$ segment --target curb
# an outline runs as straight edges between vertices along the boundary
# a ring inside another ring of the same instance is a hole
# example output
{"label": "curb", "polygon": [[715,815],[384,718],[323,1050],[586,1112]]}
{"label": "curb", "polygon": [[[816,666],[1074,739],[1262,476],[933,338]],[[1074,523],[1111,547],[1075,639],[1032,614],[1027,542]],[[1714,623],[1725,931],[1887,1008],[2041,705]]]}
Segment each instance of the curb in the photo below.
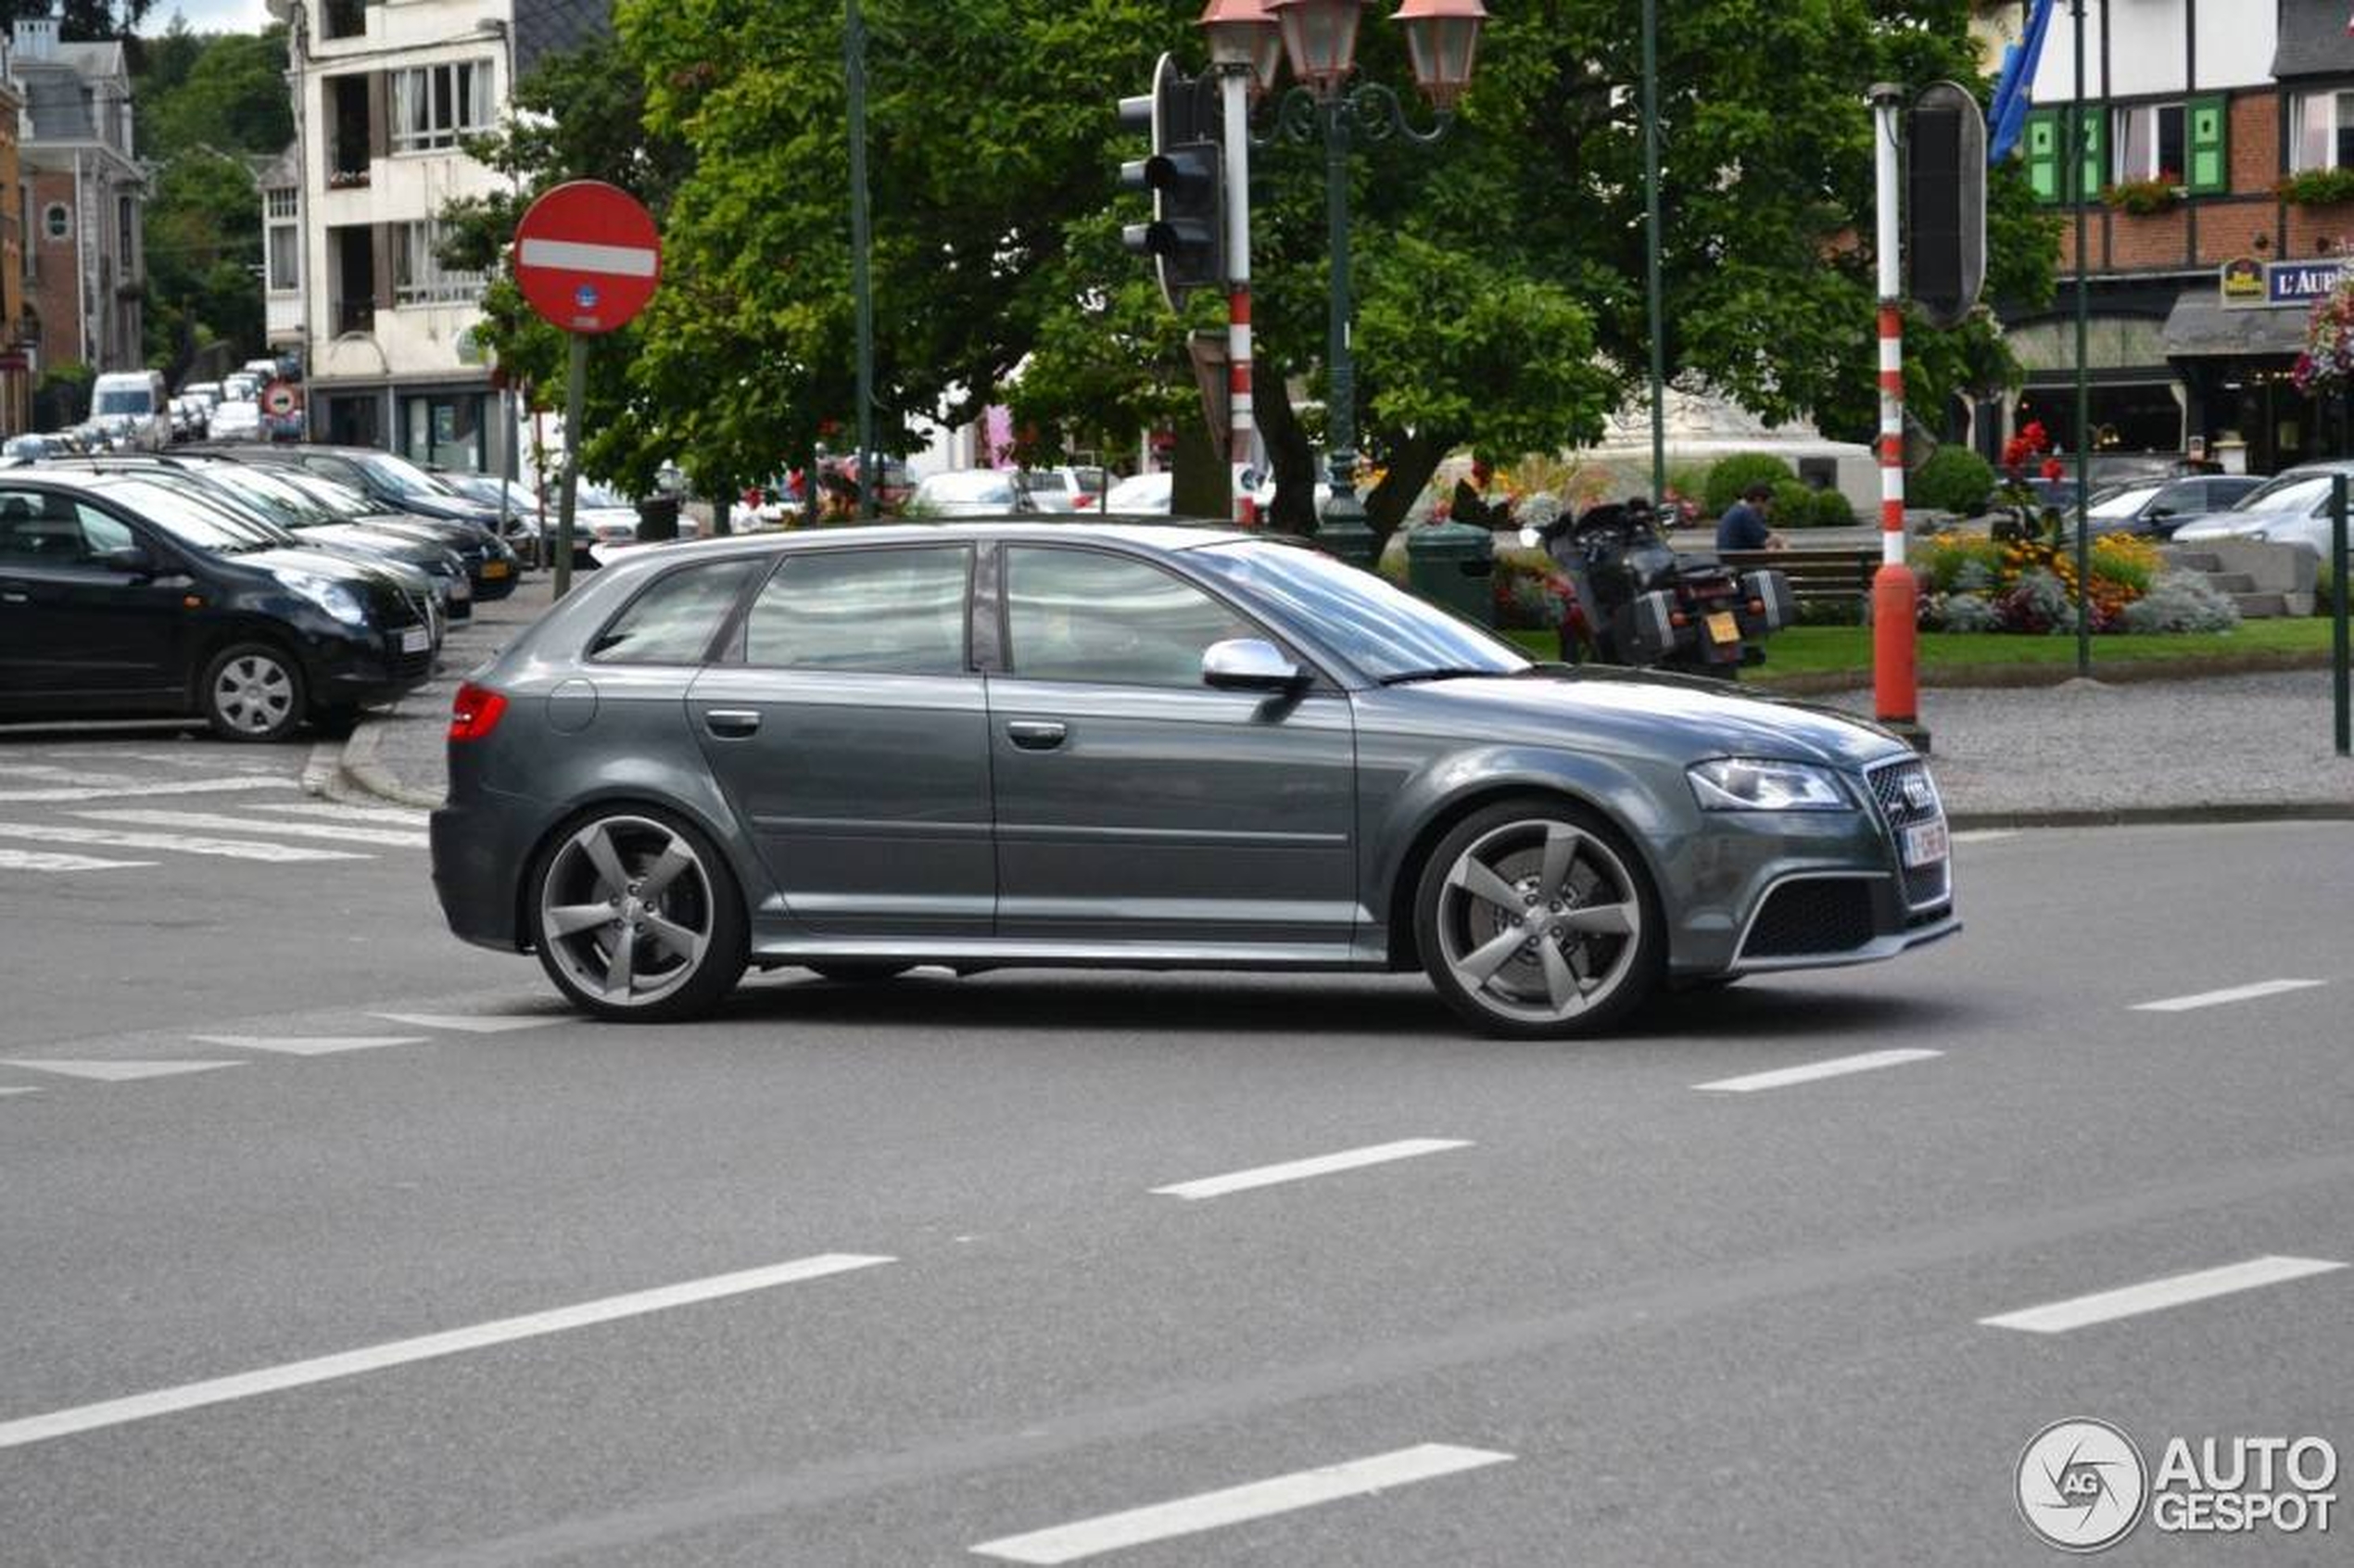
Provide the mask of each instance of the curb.
{"label": "curb", "polygon": [[[2159,660],[2096,663],[2093,681],[2102,686],[2193,680],[2331,668],[2332,659],[2328,652],[2258,651],[2193,662]],[[1919,672],[1918,686],[1925,689],[2050,688],[2080,678],[2072,664],[1968,665]],[[1816,696],[1843,691],[1870,689],[1870,671],[1801,672],[1778,679],[1766,673],[1752,678],[1759,690],[1792,696]]]}
{"label": "curb", "polygon": [[2310,821],[2354,821],[2354,801],[2264,803],[2225,803],[2169,807],[2165,806],[2015,811],[1955,812],[1949,818],[1953,831],[2015,828],[2221,825]]}
{"label": "curb", "polygon": [[305,792],[336,801],[358,795],[415,809],[435,809],[444,804],[443,797],[404,784],[377,759],[383,720],[364,717],[340,745],[329,740],[315,745],[301,779]]}

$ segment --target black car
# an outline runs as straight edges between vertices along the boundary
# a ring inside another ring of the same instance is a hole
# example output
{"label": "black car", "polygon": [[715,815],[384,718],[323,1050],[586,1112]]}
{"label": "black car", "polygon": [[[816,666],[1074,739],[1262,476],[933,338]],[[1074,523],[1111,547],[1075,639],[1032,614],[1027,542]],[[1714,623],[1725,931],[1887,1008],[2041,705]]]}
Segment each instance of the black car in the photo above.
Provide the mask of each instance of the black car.
{"label": "black car", "polygon": [[365,496],[384,512],[462,525],[481,537],[475,548],[459,551],[467,561],[475,600],[500,600],[514,591],[522,563],[512,546],[498,537],[498,509],[461,496],[407,460],[374,449],[283,444],[223,446],[211,449],[240,462],[310,474],[334,481]]}
{"label": "black car", "polygon": [[329,717],[404,695],[429,678],[433,651],[427,612],[383,568],[321,551],[283,546],[148,474],[19,470],[0,474],[0,714],[15,717],[199,716],[225,739],[279,740],[307,717]]}

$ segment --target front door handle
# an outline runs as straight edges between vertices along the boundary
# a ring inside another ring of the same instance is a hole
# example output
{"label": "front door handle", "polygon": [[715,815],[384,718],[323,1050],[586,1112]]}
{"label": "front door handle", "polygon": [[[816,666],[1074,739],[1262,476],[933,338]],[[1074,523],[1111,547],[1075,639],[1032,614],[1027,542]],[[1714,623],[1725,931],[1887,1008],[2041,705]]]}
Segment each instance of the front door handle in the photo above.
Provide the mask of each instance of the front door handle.
{"label": "front door handle", "polygon": [[0,590],[0,603],[16,604],[23,604],[29,601],[29,595],[23,591],[12,590]]}
{"label": "front door handle", "polygon": [[757,731],[761,723],[761,714],[753,710],[713,709],[705,712],[703,717],[706,727],[715,737],[726,739],[738,739],[750,737]]}
{"label": "front door handle", "polygon": [[1046,751],[1060,747],[1067,736],[1067,727],[1060,721],[1018,721],[1007,723],[1006,734],[1017,748],[1033,751]]}

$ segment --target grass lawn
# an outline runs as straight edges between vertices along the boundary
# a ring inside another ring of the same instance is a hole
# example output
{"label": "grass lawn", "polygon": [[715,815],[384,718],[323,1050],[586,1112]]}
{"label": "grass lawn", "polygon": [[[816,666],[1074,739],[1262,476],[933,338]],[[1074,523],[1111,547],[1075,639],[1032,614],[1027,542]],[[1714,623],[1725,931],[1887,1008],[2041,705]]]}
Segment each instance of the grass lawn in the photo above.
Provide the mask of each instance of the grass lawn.
{"label": "grass lawn", "polygon": [[[2331,646],[2331,622],[2325,615],[2253,620],[2228,633],[2170,635],[2104,635],[2093,639],[2092,658],[2096,677],[2103,665],[2120,664],[2228,667],[2242,661],[2272,663],[2302,655],[2326,662]],[[2077,645],[2073,636],[1924,633],[1917,638],[1917,662],[1923,676],[1996,668],[2051,667],[2056,675],[2073,668]],[[1750,677],[1769,684],[1778,676],[1852,673],[1867,681],[1872,665],[1869,627],[1813,626],[1788,627],[1766,640],[1767,663],[1749,673]],[[1505,634],[1533,656],[1549,660],[1557,654],[1556,637],[1544,631]]]}

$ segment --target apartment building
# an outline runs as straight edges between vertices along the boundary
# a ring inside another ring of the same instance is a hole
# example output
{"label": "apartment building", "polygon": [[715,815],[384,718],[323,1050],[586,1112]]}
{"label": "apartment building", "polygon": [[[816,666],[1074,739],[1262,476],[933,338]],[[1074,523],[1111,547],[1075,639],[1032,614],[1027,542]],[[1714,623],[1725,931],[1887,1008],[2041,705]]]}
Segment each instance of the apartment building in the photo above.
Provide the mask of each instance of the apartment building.
{"label": "apartment building", "polygon": [[2066,450],[2078,449],[2074,404],[2076,214],[2085,215],[2092,395],[2089,436],[2095,452],[2203,455],[2254,473],[2354,450],[2339,406],[2302,397],[2289,381],[2310,307],[2354,259],[2354,40],[2348,0],[2086,0],[2086,128],[2081,159],[2069,153],[2076,57],[2068,5],[2058,6],[2040,60],[2020,153],[2036,195],[2064,220],[2060,288],[2048,313],[2006,316],[2028,380],[2003,413],[2003,431],[2040,420]]}
{"label": "apartment building", "polygon": [[121,43],[61,43],[55,19],[43,16],[15,21],[7,66],[19,101],[16,193],[22,209],[21,254],[12,273],[20,283],[24,303],[9,316],[31,375],[70,363],[103,372],[144,365],[144,211],[147,183],[133,153],[131,78]]}

